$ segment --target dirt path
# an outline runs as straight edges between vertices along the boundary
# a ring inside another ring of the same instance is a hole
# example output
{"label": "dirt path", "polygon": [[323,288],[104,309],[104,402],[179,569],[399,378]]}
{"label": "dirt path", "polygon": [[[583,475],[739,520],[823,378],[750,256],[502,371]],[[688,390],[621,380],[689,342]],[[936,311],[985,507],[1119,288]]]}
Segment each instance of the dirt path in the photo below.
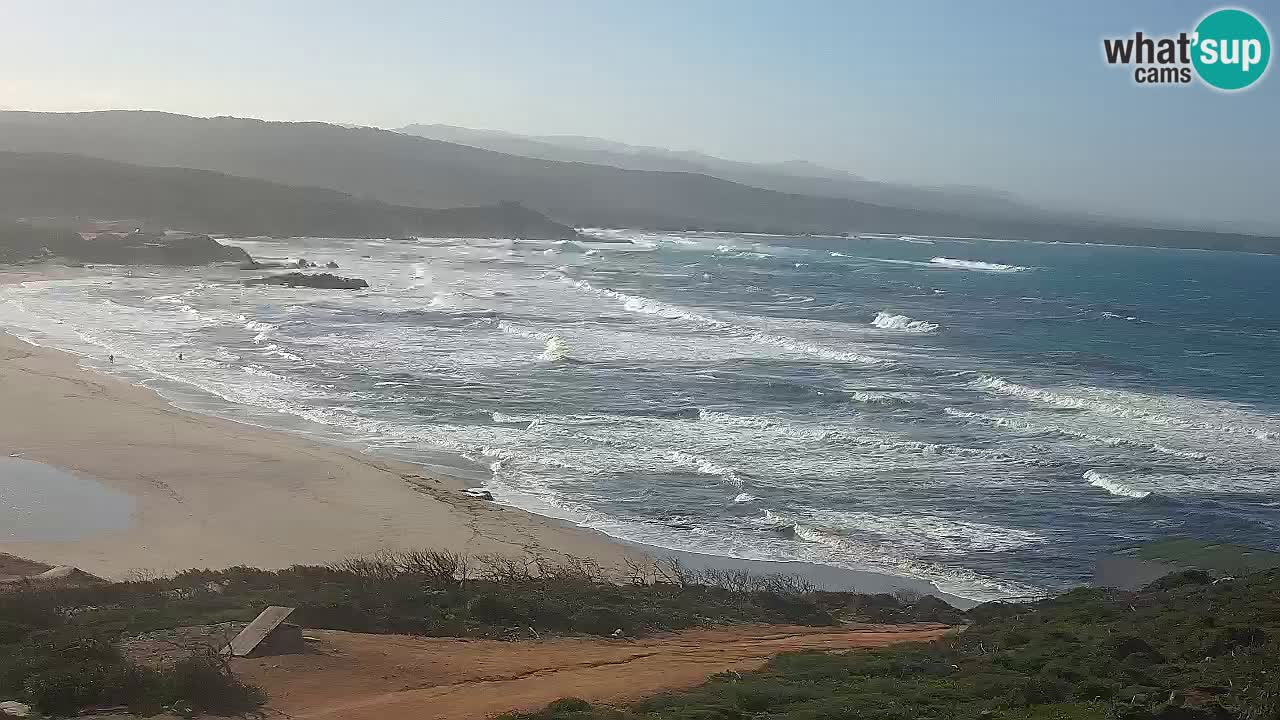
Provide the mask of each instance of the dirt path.
{"label": "dirt path", "polygon": [[615,703],[638,699],[660,691],[695,686],[713,673],[757,668],[773,655],[792,650],[843,650],[886,646],[895,642],[932,640],[942,635],[945,626],[925,624],[908,626],[866,626],[855,628],[822,628],[766,626],[694,631],[640,640],[560,639],[514,642],[355,634],[333,631],[308,631],[319,640],[312,654],[236,661],[236,670],[269,692],[272,710],[289,717],[312,720],[414,720],[483,718],[506,710],[539,708],[556,699],[572,695],[593,702]]}

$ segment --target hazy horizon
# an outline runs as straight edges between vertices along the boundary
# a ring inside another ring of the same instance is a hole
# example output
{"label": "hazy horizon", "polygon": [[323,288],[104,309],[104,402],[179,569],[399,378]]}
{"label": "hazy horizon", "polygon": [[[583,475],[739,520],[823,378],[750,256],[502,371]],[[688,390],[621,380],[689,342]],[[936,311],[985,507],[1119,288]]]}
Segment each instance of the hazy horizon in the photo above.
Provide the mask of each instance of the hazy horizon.
{"label": "hazy horizon", "polygon": [[1225,95],[1200,86],[1142,88],[1101,60],[1100,38],[1140,30],[1165,34],[1188,28],[1217,4],[1192,2],[1073,6],[952,5],[929,1],[890,6],[829,3],[761,4],[747,14],[718,1],[640,9],[618,3],[525,5],[500,1],[458,8],[443,4],[371,3],[356,11],[338,3],[231,4],[215,7],[145,1],[118,8],[70,1],[4,9],[0,18],[0,109],[46,111],[145,109],[200,116],[222,115],[398,128],[413,123],[450,125],[520,134],[587,136],[752,162],[809,161],[880,181],[932,187],[988,187],[1050,210],[1082,211],[1161,224],[1280,231],[1272,167],[1280,148],[1273,129],[1280,117],[1280,93],[1273,77],[1245,92]]}

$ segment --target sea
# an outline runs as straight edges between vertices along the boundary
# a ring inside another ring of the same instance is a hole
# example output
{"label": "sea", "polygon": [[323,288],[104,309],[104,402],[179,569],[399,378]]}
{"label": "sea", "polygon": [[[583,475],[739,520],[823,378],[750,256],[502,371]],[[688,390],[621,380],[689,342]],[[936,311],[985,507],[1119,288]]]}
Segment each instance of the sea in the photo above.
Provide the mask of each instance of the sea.
{"label": "sea", "polygon": [[1098,554],[1170,537],[1195,537],[1276,549],[1280,537],[1280,258],[1236,253],[885,234],[832,237],[587,230],[585,241],[540,242],[506,239],[230,239],[258,258],[338,263],[337,273],[369,281],[362,292],[243,285],[263,271],[96,266],[73,278],[0,286],[0,327],[29,341],[79,354],[84,365],[156,389],[180,407],[356,446],[489,488],[497,501],[654,547],[757,560],[795,561],[916,578],[974,600],[1043,595],[1089,581]]}

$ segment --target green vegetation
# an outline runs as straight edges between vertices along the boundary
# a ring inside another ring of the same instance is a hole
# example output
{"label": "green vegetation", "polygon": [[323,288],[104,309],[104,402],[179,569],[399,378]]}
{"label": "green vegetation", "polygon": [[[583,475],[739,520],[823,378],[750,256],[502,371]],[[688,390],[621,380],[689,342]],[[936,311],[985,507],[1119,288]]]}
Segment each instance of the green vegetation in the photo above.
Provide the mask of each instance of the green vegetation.
{"label": "green vegetation", "polygon": [[119,638],[160,629],[250,620],[268,604],[297,607],[290,619],[307,627],[365,632],[515,639],[568,634],[611,636],[620,631],[627,636],[699,626],[747,622],[828,625],[844,620],[879,622],[927,621],[958,622],[964,615],[937,599],[818,591],[798,577],[756,577],[744,572],[689,571],[672,562],[632,566],[627,578],[610,577],[588,562],[530,562],[495,556],[472,558],[445,552],[417,552],[353,560],[328,567],[297,567],[275,572],[240,567],[222,571],[190,571],[172,578],[72,587],[29,585],[0,593],[0,696],[24,700],[47,712],[65,713],[86,705],[183,706],[231,712],[261,703],[260,694],[237,683],[210,648],[179,666],[152,671],[132,663],[115,648]]}
{"label": "green vegetation", "polygon": [[45,713],[62,716],[76,714],[83,708],[124,706],[137,713],[150,715],[166,708],[185,714],[212,712],[223,714],[243,713],[258,709],[265,701],[265,696],[257,688],[243,684],[232,674],[224,659],[211,649],[194,650],[190,656],[162,669],[144,667],[126,658],[111,638],[86,632],[79,627],[35,632],[19,642],[0,647],[4,654],[0,659],[0,695],[20,698]]}
{"label": "green vegetation", "polygon": [[1280,572],[1272,571],[1215,583],[1202,571],[1190,571],[1167,577],[1138,592],[1078,588],[1060,597],[1031,604],[986,604],[970,611],[972,626],[942,642],[836,655],[801,653],[778,656],[758,673],[719,675],[698,689],[654,698],[624,709],[595,707],[576,699],[561,700],[538,713],[506,715],[506,720],[696,720],[860,718],[890,720],[985,718],[1015,720],[1103,719],[1118,720],[1275,720],[1280,717]]}

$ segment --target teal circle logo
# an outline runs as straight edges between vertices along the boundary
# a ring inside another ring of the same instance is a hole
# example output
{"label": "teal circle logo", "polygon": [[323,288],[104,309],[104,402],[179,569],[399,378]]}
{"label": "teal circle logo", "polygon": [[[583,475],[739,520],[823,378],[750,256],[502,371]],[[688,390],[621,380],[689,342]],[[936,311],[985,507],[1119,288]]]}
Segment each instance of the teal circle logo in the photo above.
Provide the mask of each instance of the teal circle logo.
{"label": "teal circle logo", "polygon": [[1269,63],[1271,46],[1269,33],[1263,23],[1250,13],[1243,10],[1228,8],[1212,12],[1200,21],[1195,30],[1192,62],[1199,76],[1206,84],[1224,91],[1240,90],[1250,86],[1263,76]]}

